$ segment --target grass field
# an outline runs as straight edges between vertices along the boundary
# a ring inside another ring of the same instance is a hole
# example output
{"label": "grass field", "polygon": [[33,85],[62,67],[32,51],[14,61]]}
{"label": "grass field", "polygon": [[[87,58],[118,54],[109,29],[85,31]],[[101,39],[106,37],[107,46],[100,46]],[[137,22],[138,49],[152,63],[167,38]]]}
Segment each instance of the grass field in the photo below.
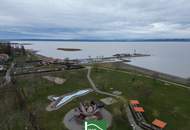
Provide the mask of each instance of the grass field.
{"label": "grass field", "polygon": [[63,109],[59,109],[58,111],[48,112],[45,110],[46,106],[51,102],[47,100],[47,96],[52,95],[58,95],[56,96],[62,95],[69,92],[75,91],[82,88],[88,88],[89,86],[88,82],[85,76],[85,71],[74,71],[66,72],[66,71],[61,73],[55,74],[50,74],[62,77],[67,79],[67,80],[64,85],[58,85],[42,78],[43,77],[39,75],[37,76],[31,76],[26,79],[28,80],[22,80],[23,78],[18,79],[17,81],[18,81],[17,85],[23,87],[27,98],[27,103],[30,108],[36,113],[37,117],[37,121],[41,129],[49,130],[56,129],[58,130],[65,129],[63,124],[62,122],[63,118],[67,111],[72,108],[77,106],[79,102],[76,99],[72,102],[65,105]]}
{"label": "grass field", "polygon": [[169,123],[165,130],[189,130],[190,128],[190,90],[176,86],[172,85],[169,85],[159,81],[142,76],[138,76],[136,75],[123,73],[121,72],[104,70],[102,69],[97,69],[99,70],[94,70],[92,74],[93,75],[92,77],[99,88],[105,91],[114,91],[109,88],[114,88],[114,90],[118,90],[123,92],[123,96],[124,96],[128,99],[136,99],[140,101],[145,110],[145,115],[148,121],[152,122],[154,118],[158,118]]}
{"label": "grass field", "polygon": [[[87,71],[88,70],[77,70],[71,71],[73,70],[69,71],[65,71],[60,73],[53,74],[49,74],[47,75],[58,76],[64,78],[68,79],[67,80],[63,85],[58,85],[42,78],[42,75],[31,75],[27,77],[20,77],[15,80],[17,81],[15,87],[22,88],[23,88],[24,94],[26,98],[27,109],[31,109],[29,110],[36,114],[36,121],[38,125],[41,129],[48,130],[56,129],[57,130],[66,130],[62,122],[63,119],[65,114],[71,109],[78,106],[80,101],[87,100],[100,100],[98,99],[106,97],[95,93],[92,93],[82,97],[76,99],[64,106],[60,109],[56,111],[51,112],[47,112],[45,109],[46,107],[50,102],[47,98],[48,95],[58,95],[56,96],[62,95],[66,93],[72,92],[77,90],[86,88],[90,88],[90,85],[86,77]],[[122,116],[122,114],[119,109],[120,109],[120,103],[116,103],[109,107],[105,106],[111,113],[115,113],[113,127],[109,130],[116,130],[120,129],[125,128],[129,129],[129,125],[127,124],[127,120],[126,118]],[[20,130],[22,126],[23,127],[26,126],[30,127],[29,122],[22,122],[25,124],[16,125],[20,123],[15,124],[14,130]],[[26,115],[23,115],[21,119],[26,117]],[[121,126],[121,122],[122,124],[124,123],[125,124]],[[20,115],[23,113],[19,113]]]}
{"label": "grass field", "polygon": [[[75,91],[80,89],[89,88],[91,87],[86,77],[87,71],[83,69],[81,70],[74,70],[58,72],[50,74],[42,74],[19,77],[16,78],[16,84],[13,86],[20,89],[25,96],[26,107],[24,108],[20,107],[18,100],[17,94],[14,90],[6,93],[1,93],[0,103],[5,104],[5,108],[1,105],[1,112],[0,121],[7,120],[9,126],[14,130],[23,130],[26,126],[31,129],[32,129],[30,122],[28,120],[27,111],[25,110],[30,110],[35,116],[36,121],[34,122],[43,130],[66,130],[62,122],[65,114],[71,109],[78,106],[80,101],[88,99],[93,99],[98,100],[101,98],[105,97],[105,96],[94,93],[89,94],[80,98],[78,98],[67,104],[57,111],[49,112],[45,110],[46,106],[50,103],[47,98],[48,95],[62,95],[66,93]],[[93,69],[92,74],[92,78],[97,85],[99,89],[110,92],[117,90],[122,91],[123,95],[126,99],[136,99],[140,100],[141,104],[145,110],[145,116],[150,123],[154,118],[158,118],[168,123],[166,130],[190,130],[190,91],[186,89],[171,85],[166,84],[157,80],[131,74],[128,74],[115,71],[100,69]],[[121,110],[122,106],[120,102],[106,107],[113,115],[113,124],[111,130],[130,130],[130,128],[126,117]],[[58,85],[42,78],[43,75],[48,75],[62,77],[68,80],[62,85]],[[7,130],[9,129],[7,125],[0,125],[0,129]],[[12,121],[8,119],[13,118]]]}

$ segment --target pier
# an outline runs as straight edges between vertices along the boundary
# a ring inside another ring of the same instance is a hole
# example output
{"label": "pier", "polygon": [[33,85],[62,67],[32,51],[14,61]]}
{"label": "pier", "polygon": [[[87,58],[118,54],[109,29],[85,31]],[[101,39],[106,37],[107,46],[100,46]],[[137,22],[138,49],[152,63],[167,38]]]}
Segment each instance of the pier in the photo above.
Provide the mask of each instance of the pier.
{"label": "pier", "polygon": [[112,56],[106,57],[102,56],[94,58],[88,57],[90,58],[80,59],[77,61],[82,64],[88,63],[86,64],[96,63],[100,63],[115,62],[120,62],[118,61],[125,62],[131,62],[130,58],[139,57],[143,57],[150,56],[152,55],[146,54],[135,53],[133,54],[126,53],[122,53],[120,54],[116,54]]}

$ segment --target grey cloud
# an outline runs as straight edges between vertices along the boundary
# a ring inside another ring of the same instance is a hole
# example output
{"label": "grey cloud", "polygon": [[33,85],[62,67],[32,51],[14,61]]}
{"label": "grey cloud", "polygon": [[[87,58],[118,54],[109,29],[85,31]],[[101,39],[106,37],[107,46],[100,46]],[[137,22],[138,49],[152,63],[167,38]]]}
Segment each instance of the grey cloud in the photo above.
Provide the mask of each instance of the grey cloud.
{"label": "grey cloud", "polygon": [[[152,38],[173,37],[188,38],[190,33],[190,15],[188,14],[190,7],[190,1],[188,0],[142,0],[55,0],[8,0],[1,0],[0,9],[0,30],[1,34],[5,31],[11,31],[15,33],[18,32],[21,36],[26,34],[31,36],[35,34],[43,37],[70,38],[83,38],[87,37],[98,38],[141,38]],[[56,34],[50,30],[43,31],[44,28],[61,28],[63,31],[57,31]],[[67,30],[69,28],[76,29],[76,31],[71,32]],[[42,28],[40,33],[34,30]]]}

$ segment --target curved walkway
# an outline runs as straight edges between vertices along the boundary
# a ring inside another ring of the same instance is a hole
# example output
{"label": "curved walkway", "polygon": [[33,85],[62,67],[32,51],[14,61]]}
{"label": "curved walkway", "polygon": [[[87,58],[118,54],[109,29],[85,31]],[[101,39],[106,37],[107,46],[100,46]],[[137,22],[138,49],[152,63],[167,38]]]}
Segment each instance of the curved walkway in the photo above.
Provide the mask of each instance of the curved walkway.
{"label": "curved walkway", "polygon": [[98,89],[94,83],[90,76],[91,72],[91,67],[87,67],[88,71],[87,76],[87,78],[95,92],[105,95],[114,97],[119,98],[120,96],[112,94],[112,93],[105,92]]}
{"label": "curved walkway", "polygon": [[[91,85],[95,92],[105,95],[114,97],[122,99],[122,97],[117,95],[114,95],[114,94],[102,91],[97,88],[90,76],[91,72],[91,67],[87,67],[88,70],[87,77]],[[124,104],[124,105],[126,109],[128,120],[133,129],[134,130],[144,130],[142,128],[137,125],[130,109],[128,105]]]}

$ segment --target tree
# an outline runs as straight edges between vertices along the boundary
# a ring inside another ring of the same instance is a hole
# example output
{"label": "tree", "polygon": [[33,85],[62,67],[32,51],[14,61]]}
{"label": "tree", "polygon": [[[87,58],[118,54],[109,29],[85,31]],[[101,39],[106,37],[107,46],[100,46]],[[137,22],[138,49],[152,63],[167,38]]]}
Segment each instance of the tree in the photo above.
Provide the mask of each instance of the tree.
{"label": "tree", "polygon": [[22,54],[25,55],[26,53],[24,46],[22,44],[21,48]]}
{"label": "tree", "polygon": [[187,78],[187,81],[190,86],[190,78]]}
{"label": "tree", "polygon": [[9,55],[10,57],[11,53],[11,44],[9,43],[4,43],[2,44],[1,42],[0,49],[0,53],[4,53]]}
{"label": "tree", "polygon": [[7,53],[10,57],[12,55],[11,44],[8,44],[7,47]]}
{"label": "tree", "polygon": [[133,83],[136,79],[135,76],[133,76],[131,80]]}

